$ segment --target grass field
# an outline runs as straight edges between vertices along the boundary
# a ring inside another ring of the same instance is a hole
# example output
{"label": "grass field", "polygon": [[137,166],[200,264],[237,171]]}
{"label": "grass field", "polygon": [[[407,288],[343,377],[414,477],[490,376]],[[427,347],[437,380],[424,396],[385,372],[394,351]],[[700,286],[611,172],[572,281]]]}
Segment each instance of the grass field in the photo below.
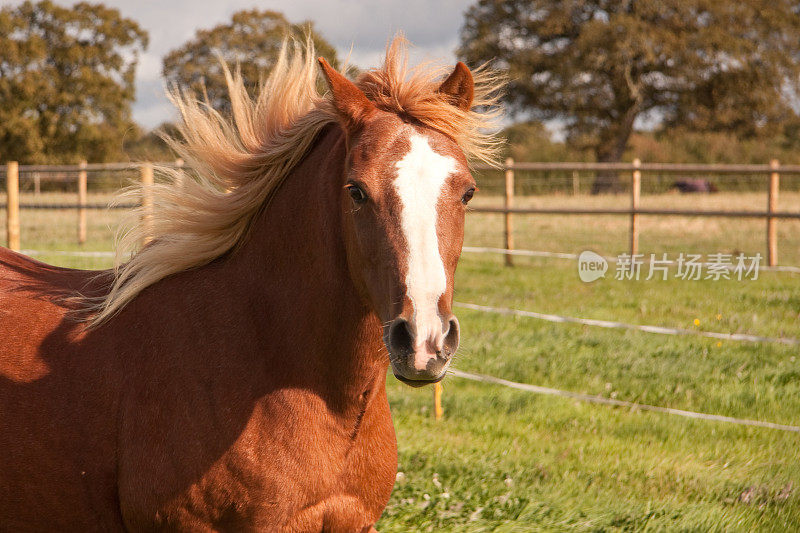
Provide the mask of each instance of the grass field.
{"label": "grass field", "polygon": [[[656,530],[705,531],[800,530],[800,434],[600,406],[449,378],[444,381],[444,420],[433,421],[430,387],[416,391],[390,379],[389,390],[400,450],[400,472],[393,496],[377,528],[382,531],[605,531]],[[464,335],[455,367],[527,383],[676,408],[800,425],[800,365],[798,347],[618,331],[495,315],[458,309]],[[580,282],[572,260],[518,258],[515,268],[504,267],[500,256],[465,254],[459,267],[456,300],[466,302],[633,323],[800,338],[800,274],[761,272],[756,281],[617,281],[610,276],[590,284]],[[747,221],[644,217],[640,242],[642,253],[764,252],[764,221]],[[576,253],[588,248],[605,255],[618,255],[628,246],[626,217],[537,216],[515,218],[519,248]],[[75,245],[75,212],[23,211],[22,248],[111,250],[112,227],[120,213],[90,212],[89,243]],[[753,193],[727,193],[702,197],[663,195],[642,198],[647,207],[763,208],[764,196]],[[466,244],[498,247],[503,240],[500,215],[469,215]],[[800,265],[800,223],[780,222],[780,264]],[[519,201],[551,205],[626,205],[627,197],[548,196]],[[41,255],[44,260],[75,267],[106,267],[111,260]],[[780,208],[788,210],[800,205],[798,193],[785,193]],[[496,204],[497,198],[475,201]]]}

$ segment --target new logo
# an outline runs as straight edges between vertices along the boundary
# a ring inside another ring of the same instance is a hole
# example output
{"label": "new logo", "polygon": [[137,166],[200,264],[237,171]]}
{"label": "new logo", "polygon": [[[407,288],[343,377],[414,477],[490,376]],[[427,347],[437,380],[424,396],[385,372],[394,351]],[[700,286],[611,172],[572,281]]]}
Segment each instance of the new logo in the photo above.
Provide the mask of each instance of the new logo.
{"label": "new logo", "polygon": [[594,252],[586,250],[579,255],[578,262],[578,272],[580,279],[584,282],[592,282],[604,276],[608,268],[608,263],[605,258]]}

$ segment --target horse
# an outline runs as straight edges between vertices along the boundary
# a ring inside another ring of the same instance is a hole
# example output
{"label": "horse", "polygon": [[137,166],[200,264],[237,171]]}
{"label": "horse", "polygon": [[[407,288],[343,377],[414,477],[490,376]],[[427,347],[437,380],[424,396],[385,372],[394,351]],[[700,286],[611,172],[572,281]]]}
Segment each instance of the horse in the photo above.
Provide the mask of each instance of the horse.
{"label": "horse", "polygon": [[671,190],[676,190],[682,193],[715,193],[719,191],[715,184],[706,179],[681,179],[673,182]]}
{"label": "horse", "polygon": [[[170,93],[181,114],[180,135],[167,140],[186,162],[187,169],[162,168],[156,185],[134,193],[151,195],[153,210],[134,212],[135,223],[119,244],[121,250],[147,236],[149,241],[108,271],[79,271],[47,265],[6,249],[0,249],[0,531],[118,531],[153,530],[373,531],[393,489],[397,466],[397,445],[386,393],[388,369],[403,383],[419,387],[442,380],[459,344],[460,326],[451,309],[455,271],[462,246],[466,208],[477,186],[468,167],[475,160],[494,161],[497,143],[488,129],[495,112],[497,78],[488,69],[407,67],[407,45],[399,36],[389,43],[383,67],[365,71],[353,83],[322,59],[316,62],[312,44],[286,44],[257,96],[248,95],[239,72],[225,69],[233,109],[227,118],[179,89]],[[320,70],[327,87],[323,95],[316,89]]]}

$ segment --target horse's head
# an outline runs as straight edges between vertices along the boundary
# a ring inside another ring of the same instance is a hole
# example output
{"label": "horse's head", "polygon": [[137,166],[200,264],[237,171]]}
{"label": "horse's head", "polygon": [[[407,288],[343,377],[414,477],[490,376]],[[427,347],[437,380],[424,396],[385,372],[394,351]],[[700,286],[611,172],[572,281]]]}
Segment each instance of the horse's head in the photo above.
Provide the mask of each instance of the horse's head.
{"label": "horse's head", "polygon": [[[441,380],[459,343],[459,323],[451,311],[455,270],[462,247],[466,206],[476,188],[463,153],[456,143],[444,134],[393,113],[380,109],[357,87],[321,60],[339,118],[347,137],[347,157],[341,204],[348,260],[351,275],[362,296],[383,322],[383,337],[395,376],[403,382],[417,386]],[[473,96],[473,78],[467,67],[460,63],[438,89],[443,98],[464,110],[469,110]]]}

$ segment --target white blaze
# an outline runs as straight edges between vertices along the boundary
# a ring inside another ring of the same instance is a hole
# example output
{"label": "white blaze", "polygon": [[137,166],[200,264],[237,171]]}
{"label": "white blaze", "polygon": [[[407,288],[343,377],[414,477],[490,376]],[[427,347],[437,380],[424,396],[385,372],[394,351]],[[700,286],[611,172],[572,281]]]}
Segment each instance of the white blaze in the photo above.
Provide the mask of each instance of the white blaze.
{"label": "white blaze", "polygon": [[[438,301],[446,289],[446,275],[439,249],[437,230],[437,206],[446,178],[456,169],[456,161],[451,157],[446,157],[435,152],[425,137],[415,133],[410,136],[411,149],[396,165],[397,175],[393,183],[401,203],[401,224],[408,248],[408,259],[406,279],[407,294],[414,308],[414,313],[411,321],[416,333],[417,347],[422,347],[430,339],[440,350],[443,342],[442,323],[438,311]],[[423,368],[426,361],[417,361]]]}

